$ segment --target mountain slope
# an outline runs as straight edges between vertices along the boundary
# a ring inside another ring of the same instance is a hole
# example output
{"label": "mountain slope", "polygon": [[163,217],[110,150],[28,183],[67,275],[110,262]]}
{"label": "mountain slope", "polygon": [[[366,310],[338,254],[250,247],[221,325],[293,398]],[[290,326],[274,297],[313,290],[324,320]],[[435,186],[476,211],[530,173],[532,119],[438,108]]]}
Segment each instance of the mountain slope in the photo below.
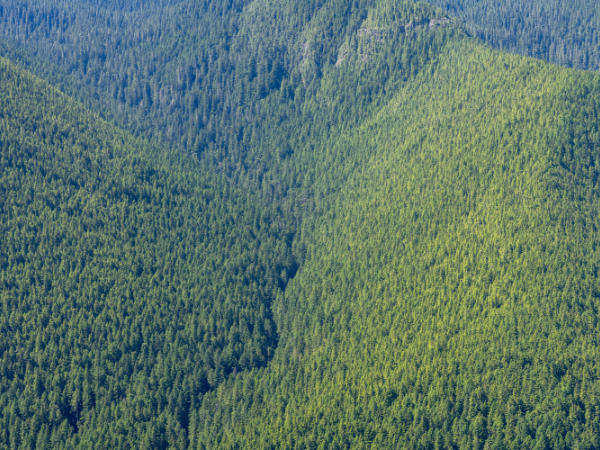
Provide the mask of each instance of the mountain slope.
{"label": "mountain slope", "polygon": [[599,77],[489,50],[443,12],[424,3],[377,0],[345,0],[221,2],[128,2],[59,2],[7,2],[2,9],[4,32],[10,36],[7,53],[46,74],[57,67],[59,83],[135,133],[172,142],[199,155],[199,165],[175,151],[160,151],[97,118],[52,88],[2,60],[0,108],[0,225],[5,239],[0,255],[1,334],[10,338],[0,342],[0,442],[7,446],[262,448],[269,447],[598,447],[597,261]]}
{"label": "mountain slope", "polygon": [[[418,20],[437,17],[441,13],[422,3],[366,0],[350,3],[343,0],[200,2],[151,2],[146,8],[140,3],[123,12],[119,2],[79,2],[75,8],[72,2],[37,0],[23,2],[11,0],[4,5],[0,17],[0,28],[9,48],[6,53],[37,74],[44,77],[130,131],[148,137],[164,139],[192,152],[234,177],[245,171],[260,178],[263,165],[275,166],[270,149],[259,152],[265,141],[281,133],[280,121],[300,127],[296,120],[305,106],[315,102],[314,92],[319,88],[322,74],[340,59],[339,47],[357,34],[371,10],[390,9],[396,13],[395,19]],[[276,154],[288,155],[296,149],[283,146]],[[424,43],[418,43],[422,50],[426,50]]]}
{"label": "mountain slope", "polygon": [[333,151],[367,153],[370,161],[350,176],[337,194],[330,197],[312,220],[306,219],[296,245],[305,247],[306,261],[274,307],[281,342],[269,367],[234,378],[205,399],[194,420],[199,433],[193,438],[208,446],[218,436],[220,446],[265,447],[397,447],[507,448],[598,446],[600,399],[598,339],[598,256],[600,237],[596,224],[600,205],[598,179],[600,91],[599,77],[493,51],[469,40],[449,44],[435,65],[401,88],[386,107],[338,142]]}
{"label": "mountain slope", "polygon": [[544,59],[559,64],[582,69],[600,70],[600,5],[594,0],[577,0],[573,1],[555,0],[537,0],[524,2],[519,0],[509,0],[501,2],[486,0],[432,0],[431,3],[441,7],[467,24],[473,33],[492,45],[509,51]]}
{"label": "mountain slope", "polygon": [[100,120],[61,93],[2,59],[0,63],[0,262],[0,431],[0,446],[89,445],[84,439],[88,432],[101,433],[108,447],[168,442],[185,447],[190,411],[205,392],[217,386],[230,373],[266,364],[278,341],[270,310],[270,301],[283,284],[278,275],[292,269],[293,261],[267,216],[252,199],[231,187],[223,177],[207,173],[187,157],[177,158],[165,151],[159,151]]}
{"label": "mountain slope", "polygon": [[[414,74],[454,30],[449,27],[398,29],[384,41],[374,41],[358,29],[361,24],[393,30],[394,21],[433,20],[438,13],[423,5],[398,4],[386,19],[361,7],[351,12],[361,20],[329,45],[305,59],[295,72],[314,81],[298,80],[294,89],[282,85],[262,101],[257,124],[249,130],[241,153],[215,149],[214,160],[206,159],[204,167],[156,150],[99,120],[44,84],[6,64],[2,104],[4,124],[2,177],[14,181],[1,215],[8,240],[3,274],[6,317],[2,332],[11,338],[2,349],[4,380],[2,441],[11,446],[57,444],[121,447],[134,445],[186,447],[191,412],[199,406],[204,395],[235,373],[267,364],[278,341],[269,305],[295,271],[297,264],[290,251],[294,228],[314,202],[314,180],[344,177],[328,169],[330,154],[313,152],[337,129],[351,126],[393,92],[393,87]],[[310,13],[305,40],[330,32],[329,19],[345,7],[342,1]],[[39,241],[37,235],[44,223],[53,228],[49,240]],[[44,305],[57,297],[56,306],[28,314],[35,305]],[[294,18],[296,5],[275,4]],[[335,155],[359,165],[361,155]],[[32,223],[33,231],[20,235],[20,223]],[[38,367],[30,367],[26,354],[35,354]],[[42,186],[18,194],[17,186]],[[351,88],[358,76],[364,77],[359,90]],[[314,61],[326,55],[328,62],[321,67]],[[390,54],[392,48],[404,48],[404,53]],[[336,64],[343,44],[344,60]],[[90,238],[80,243],[81,233]],[[233,182],[246,190],[243,195]]]}
{"label": "mountain slope", "polygon": [[[273,113],[274,101],[264,105],[264,100],[276,95],[278,116],[290,115],[289,97],[311,93],[325,68],[338,60],[340,44],[359,29],[369,10],[404,7],[423,8],[422,2],[316,0],[304,1],[255,0],[184,2],[176,0],[126,3],[114,1],[72,3],[64,0],[8,0],[0,8],[0,32],[10,47],[3,52],[23,65],[135,134],[166,140],[190,151],[203,154],[235,173],[261,164],[255,159],[247,160],[246,151],[258,144],[254,138],[264,132],[263,122]],[[598,35],[600,20],[598,5],[592,0],[562,1],[498,2],[463,0],[436,0],[431,2],[465,22],[473,33],[494,46],[578,68],[598,69],[600,62]]]}

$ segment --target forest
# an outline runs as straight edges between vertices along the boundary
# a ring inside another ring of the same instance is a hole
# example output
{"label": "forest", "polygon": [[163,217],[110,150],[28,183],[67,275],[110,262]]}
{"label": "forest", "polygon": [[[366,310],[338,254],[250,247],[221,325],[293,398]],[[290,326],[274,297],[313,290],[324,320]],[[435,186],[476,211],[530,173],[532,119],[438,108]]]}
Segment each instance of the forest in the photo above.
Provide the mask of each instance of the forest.
{"label": "forest", "polygon": [[334,0],[126,1],[6,0],[0,12],[0,448],[593,448],[600,447],[599,246],[600,75],[588,69],[598,69],[597,8],[585,0],[495,4],[485,1]]}
{"label": "forest", "polygon": [[507,0],[500,2],[489,0],[431,0],[432,3],[445,9],[448,13],[461,19],[473,34],[494,46],[524,55],[544,59],[557,64],[583,69],[600,70],[600,8],[596,0],[576,0],[572,1],[556,0],[533,1]]}

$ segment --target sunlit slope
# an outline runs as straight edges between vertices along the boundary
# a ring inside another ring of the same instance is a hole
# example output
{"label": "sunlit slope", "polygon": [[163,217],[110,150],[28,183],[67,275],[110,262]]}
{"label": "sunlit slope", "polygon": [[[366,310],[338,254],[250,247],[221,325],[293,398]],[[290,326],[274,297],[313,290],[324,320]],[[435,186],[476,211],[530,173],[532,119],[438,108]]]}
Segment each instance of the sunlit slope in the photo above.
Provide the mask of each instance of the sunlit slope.
{"label": "sunlit slope", "polygon": [[306,262],[273,307],[281,342],[268,368],[239,376],[208,397],[193,418],[198,433],[191,438],[208,445],[218,436],[221,445],[304,447],[426,447],[555,448],[600,446],[600,353],[597,330],[600,289],[598,270],[600,236],[596,225],[600,204],[598,183],[600,78],[493,51],[472,42],[450,44],[437,64],[404,87],[384,109],[339,141],[336,151],[369,153],[371,162],[351,175],[338,194],[329,198],[312,220],[305,220],[297,248],[306,252]]}
{"label": "sunlit slope", "polygon": [[229,186],[224,178],[202,172],[190,157],[175,158],[166,151],[159,151],[111,126],[43,82],[1,58],[0,62],[0,447],[37,447],[80,444],[104,447],[159,446],[166,442],[185,447],[190,411],[205,392],[220,384],[230,373],[266,364],[278,340],[270,309],[270,301],[282,285],[279,277],[293,262],[277,244],[277,232],[250,199]]}
{"label": "sunlit slope", "polygon": [[133,2],[125,12],[118,1],[80,3],[9,1],[3,9],[3,32],[13,40],[10,53],[46,75],[58,66],[57,81],[133,132],[173,142],[201,156],[199,164],[154,149],[102,121],[40,82],[4,62],[0,74],[0,309],[0,446],[129,448],[244,447],[456,447],[525,448],[598,447],[597,263],[599,78],[488,50],[469,40],[459,23],[424,3],[371,0],[152,2]]}

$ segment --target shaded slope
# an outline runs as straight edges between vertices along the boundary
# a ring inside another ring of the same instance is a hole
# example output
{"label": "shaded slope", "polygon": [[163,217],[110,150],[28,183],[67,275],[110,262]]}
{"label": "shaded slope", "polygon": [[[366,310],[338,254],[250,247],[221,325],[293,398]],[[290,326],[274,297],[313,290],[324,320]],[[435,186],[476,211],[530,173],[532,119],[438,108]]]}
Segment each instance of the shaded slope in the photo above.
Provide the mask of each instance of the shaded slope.
{"label": "shaded slope", "polygon": [[544,59],[559,64],[582,69],[600,70],[600,6],[596,0],[536,0],[530,1],[508,0],[503,2],[470,0],[432,0],[430,3],[440,6],[451,14],[460,18],[477,35],[492,45],[509,51]]}
{"label": "shaded slope", "polygon": [[[181,2],[170,1],[122,10],[118,2],[80,2],[74,7],[72,2],[40,0],[11,0],[2,8],[0,29],[10,49],[6,53],[23,64],[132,132],[148,137],[162,138],[201,156],[210,166],[236,178],[243,175],[253,180],[253,189],[266,170],[279,164],[278,156],[288,156],[297,149],[286,141],[288,128],[302,129],[309,126],[318,132],[341,113],[342,120],[352,122],[353,116],[328,109],[326,122],[311,122],[310,115],[319,99],[315,95],[326,73],[343,57],[339,50],[349,40],[357,42],[357,35],[371,11],[390,9],[395,15],[385,40],[392,38],[412,19],[435,18],[441,13],[422,3],[363,0],[350,3],[344,0],[283,1],[278,0]],[[398,67],[390,67],[375,80],[364,79],[358,96],[353,85],[343,86],[355,113],[360,113],[369,102],[379,97],[377,90],[386,77],[395,77]],[[410,75],[418,65],[409,56],[402,67],[401,75]],[[427,55],[426,42],[413,42]],[[369,51],[379,42],[373,41],[361,51]],[[363,104],[357,109],[356,99],[362,96]],[[363,41],[371,37],[368,29]]]}
{"label": "shaded slope", "polygon": [[126,447],[140,443],[151,446],[186,445],[189,412],[207,390],[214,388],[230,373],[266,364],[278,340],[270,311],[270,302],[282,283],[278,276],[294,265],[277,232],[252,199],[232,188],[222,177],[204,172],[186,157],[178,158],[153,148],[106,123],[43,82],[22,71],[5,60],[0,60],[0,310],[0,443],[9,447],[77,444]]}
{"label": "shaded slope", "polygon": [[[416,73],[456,29],[448,27],[393,30],[396,22],[429,21],[439,13],[424,5],[397,4],[388,17],[364,6],[351,11],[356,18],[330,30],[330,18],[349,7],[340,1],[310,12],[302,41],[318,46],[318,37],[336,33],[327,46],[298,61],[296,86],[283,85],[261,101],[261,108],[245,120],[257,122],[243,136],[239,153],[216,149],[208,166],[232,177],[208,174],[205,169],[151,149],[103,123],[58,95],[59,105],[45,93],[47,87],[8,70],[4,109],[15,115],[6,126],[6,176],[23,185],[37,183],[44,188],[30,191],[26,199],[13,198],[5,205],[24,222],[36,223],[27,214],[45,218],[64,239],[39,243],[33,233],[20,237],[10,214],[2,212],[12,244],[6,251],[6,297],[11,299],[16,288],[26,310],[61,293],[55,310],[45,311],[43,317],[29,316],[10,301],[5,308],[19,324],[31,323],[21,340],[5,347],[7,384],[4,443],[66,442],[85,445],[92,441],[103,447],[128,446],[135,442],[153,446],[185,446],[191,411],[199,405],[204,393],[220,384],[230,374],[266,364],[277,341],[269,307],[271,300],[295,272],[296,264],[289,247],[294,227],[315,203],[315,180],[329,194],[326,179],[341,180],[363,161],[361,155],[335,155],[324,150],[330,135],[352,126],[389,98],[397,85]],[[56,336],[54,346],[41,346],[43,370],[30,369],[25,359],[12,360],[13,354],[36,350],[35,341],[47,339],[41,329],[52,322],[48,336]],[[386,29],[387,39],[373,41],[360,27]],[[46,212],[43,200],[51,192],[57,193],[48,207],[68,212],[55,217]],[[25,152],[14,134],[23,133],[30,142],[29,152]],[[330,173],[329,165],[347,161],[345,173]],[[32,265],[41,270],[41,278],[22,276]],[[59,368],[73,359],[72,353],[84,354],[69,369]],[[244,195],[227,183],[233,178],[247,190]],[[80,244],[78,236],[91,230],[93,237]],[[297,5],[293,4],[284,12],[294,19]],[[69,321],[77,324],[73,333],[64,331]],[[52,373],[61,374],[49,388],[48,379]],[[49,282],[49,271],[57,278],[57,286]],[[21,251],[25,260],[10,256]],[[340,50],[344,52],[344,61],[338,64]],[[65,270],[54,269],[64,260]],[[352,86],[361,78],[360,90]],[[90,158],[80,147],[99,158]],[[18,332],[7,326],[9,336]],[[113,150],[102,156],[105,147]]]}
{"label": "shaded slope", "polygon": [[553,447],[598,446],[600,399],[598,339],[598,255],[600,238],[596,224],[600,205],[598,180],[600,89],[599,78],[488,50],[471,41],[449,45],[439,64],[400,90],[387,107],[334,146],[339,153],[361,152],[370,155],[370,163],[353,172],[338,194],[330,197],[313,220],[306,220],[297,246],[306,248],[306,262],[274,307],[281,343],[267,369],[238,376],[207,397],[193,419],[199,434],[192,438],[207,444],[218,436],[221,445],[263,446],[408,447]]}

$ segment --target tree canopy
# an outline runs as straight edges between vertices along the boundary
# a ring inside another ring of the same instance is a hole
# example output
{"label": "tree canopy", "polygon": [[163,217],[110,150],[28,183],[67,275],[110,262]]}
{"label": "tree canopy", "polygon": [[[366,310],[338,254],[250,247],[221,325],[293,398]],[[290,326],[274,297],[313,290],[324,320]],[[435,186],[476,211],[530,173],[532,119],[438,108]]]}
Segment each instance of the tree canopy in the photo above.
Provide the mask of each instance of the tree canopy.
{"label": "tree canopy", "polygon": [[[520,24],[553,11],[554,3],[520,5],[530,13],[512,14],[519,1],[496,7],[511,20],[498,24],[486,2],[438,2],[439,8],[422,2],[379,0],[120,1],[6,0],[0,10],[0,146],[0,447],[186,448],[388,448],[595,448],[600,446],[600,399],[598,339],[598,188],[600,76],[492,49],[478,39],[566,64],[594,68],[594,31],[583,31],[585,44],[578,48],[568,36],[593,26],[593,20],[552,16],[569,30],[560,41],[542,27],[535,42]],[[500,38],[507,28],[515,36],[510,45]],[[586,54],[584,64],[570,56]]]}

